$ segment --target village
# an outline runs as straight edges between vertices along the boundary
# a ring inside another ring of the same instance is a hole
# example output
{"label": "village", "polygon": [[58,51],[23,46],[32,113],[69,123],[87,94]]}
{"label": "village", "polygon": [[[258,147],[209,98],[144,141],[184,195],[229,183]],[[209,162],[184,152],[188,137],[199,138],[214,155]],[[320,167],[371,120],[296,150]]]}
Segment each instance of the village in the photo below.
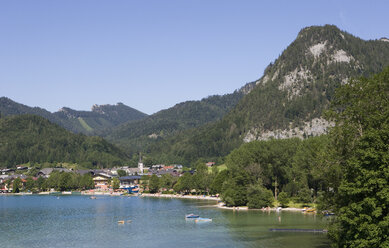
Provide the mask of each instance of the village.
{"label": "village", "polygon": [[[196,170],[189,170],[180,165],[166,165],[160,164],[147,167],[140,161],[137,167],[127,167],[129,166],[100,169],[95,169],[73,170],[61,167],[51,168],[44,168],[40,170],[32,176],[29,172],[33,169],[26,166],[17,166],[16,169],[0,169],[0,194],[7,194],[13,193],[22,194],[31,194],[35,193],[42,194],[85,194],[118,195],[126,193],[130,194],[132,193],[149,192],[149,187],[141,181],[148,181],[150,177],[154,175],[160,178],[167,175],[177,179],[187,173],[193,174]],[[53,173],[63,173],[61,172],[77,174],[81,177],[89,175],[93,182],[93,186],[84,188],[75,192],[69,191],[58,192],[55,188],[49,188],[45,190],[29,190],[28,183],[29,180],[37,181],[40,179],[49,179]],[[20,182],[19,189],[15,190],[14,184],[15,180]],[[215,163],[209,162],[205,164],[211,168]],[[119,183],[116,187],[114,184],[115,181]]]}
{"label": "village", "polygon": [[[25,189],[29,178],[36,181],[40,178],[47,179],[54,173],[62,172],[79,174],[77,175],[82,176],[89,175],[93,181],[93,188],[86,190],[80,192],[84,194],[108,194],[137,193],[144,190],[140,188],[142,178],[150,178],[153,174],[160,178],[164,175],[169,175],[176,178],[181,176],[185,173],[194,173],[194,171],[184,170],[182,165],[165,165],[161,164],[145,167],[141,160],[135,168],[126,166],[102,169],[74,170],[59,167],[53,168],[44,168],[38,171],[35,175],[31,176],[28,172],[32,169],[26,166],[17,166],[16,169],[0,169],[0,193],[6,194],[7,193],[32,194],[32,191],[16,192],[14,188],[14,182],[17,178],[21,183],[21,189]],[[39,194],[62,193],[56,191],[53,187],[46,191],[38,192],[34,192]],[[119,181],[119,187],[114,187],[113,184],[114,180]],[[70,194],[75,192],[69,192],[65,191],[61,194]],[[206,164],[214,164],[213,162]]]}

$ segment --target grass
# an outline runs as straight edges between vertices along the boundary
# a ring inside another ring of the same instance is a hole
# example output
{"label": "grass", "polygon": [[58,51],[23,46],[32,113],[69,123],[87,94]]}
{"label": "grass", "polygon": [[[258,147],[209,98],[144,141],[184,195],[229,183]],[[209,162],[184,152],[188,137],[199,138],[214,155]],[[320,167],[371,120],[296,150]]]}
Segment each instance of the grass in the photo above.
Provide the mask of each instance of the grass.
{"label": "grass", "polygon": [[[215,166],[218,168],[219,172],[227,169],[227,166],[225,164],[221,164],[223,165]],[[214,167],[208,167],[208,173],[211,173],[212,172],[212,168]]]}
{"label": "grass", "polygon": [[78,119],[83,128],[87,130],[89,132],[93,131],[93,128],[92,128],[87,124],[83,118],[79,117]]}
{"label": "grass", "polygon": [[314,203],[295,203],[292,201],[291,200],[288,204],[288,207],[295,208],[302,208],[307,207],[316,208],[316,204]]}

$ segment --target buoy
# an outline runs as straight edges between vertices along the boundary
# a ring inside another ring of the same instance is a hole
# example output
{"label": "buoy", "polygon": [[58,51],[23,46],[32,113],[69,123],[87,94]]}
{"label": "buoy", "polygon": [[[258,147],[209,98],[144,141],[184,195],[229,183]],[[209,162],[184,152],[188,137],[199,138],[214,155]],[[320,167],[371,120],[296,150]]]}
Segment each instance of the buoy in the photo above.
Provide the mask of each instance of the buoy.
{"label": "buoy", "polygon": [[118,224],[124,224],[124,220],[120,220],[122,221],[118,221]]}

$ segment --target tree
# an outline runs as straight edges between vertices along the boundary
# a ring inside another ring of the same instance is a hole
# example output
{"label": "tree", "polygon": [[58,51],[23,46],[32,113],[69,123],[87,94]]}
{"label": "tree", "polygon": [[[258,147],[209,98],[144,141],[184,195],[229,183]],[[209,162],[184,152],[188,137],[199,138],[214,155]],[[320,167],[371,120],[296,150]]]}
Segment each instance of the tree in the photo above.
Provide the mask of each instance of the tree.
{"label": "tree", "polygon": [[254,208],[258,209],[264,207],[268,207],[266,206],[272,207],[274,198],[273,197],[272,191],[265,188],[260,184],[254,184],[256,185],[251,185],[248,189],[248,194],[247,199],[248,197],[248,202],[247,204],[249,208]]}
{"label": "tree", "polygon": [[159,182],[159,178],[155,174],[151,176],[149,183],[149,187],[150,193],[157,193],[159,191],[159,187],[160,183]]}
{"label": "tree", "polygon": [[249,181],[249,176],[246,171],[235,168],[230,170],[230,176],[223,184],[221,198],[225,202],[227,206],[245,206],[247,203],[247,189]]}
{"label": "tree", "polygon": [[46,179],[40,176],[36,181],[36,186],[38,190],[46,190],[45,183],[46,180],[44,180]]}
{"label": "tree", "polygon": [[177,192],[183,192],[187,193],[190,192],[191,189],[193,189],[193,176],[188,172],[186,172],[179,178],[175,186],[174,185],[174,190]]}
{"label": "tree", "polygon": [[127,175],[126,171],[119,169],[118,168],[117,173],[119,177],[123,177]]}
{"label": "tree", "polygon": [[159,179],[160,183],[160,188],[163,188],[169,190],[173,187],[174,179],[172,175],[170,174],[165,174]]}
{"label": "tree", "polygon": [[364,78],[354,80],[338,89],[330,116],[335,123],[335,127],[331,131],[336,158],[343,175],[339,188],[334,189],[336,193],[334,203],[335,210],[338,216],[335,223],[330,230],[330,236],[338,247],[389,247],[389,155],[389,66],[383,72],[368,79]]}
{"label": "tree", "polygon": [[94,184],[92,176],[89,174],[85,174],[81,177],[80,182],[80,188],[85,189],[92,189],[94,188]]}
{"label": "tree", "polygon": [[72,182],[72,178],[70,173],[62,172],[60,175],[58,185],[58,189],[61,191],[69,190],[73,188]]}
{"label": "tree", "polygon": [[15,178],[13,182],[13,187],[12,192],[15,193],[19,193],[23,186],[22,181],[20,178]]}
{"label": "tree", "polygon": [[120,185],[120,183],[119,179],[115,177],[115,178],[112,179],[112,187],[114,190],[119,189]]}
{"label": "tree", "polygon": [[222,188],[223,184],[228,178],[228,170],[225,170],[221,171],[217,174],[216,175],[213,180],[210,186],[210,193],[213,194],[213,195],[222,193]]}
{"label": "tree", "polygon": [[32,177],[28,177],[26,180],[25,189],[26,190],[32,191],[36,186],[35,182]]}
{"label": "tree", "polygon": [[209,180],[210,176],[208,172],[208,169],[204,162],[198,162],[196,166],[196,171],[194,175],[193,176],[193,185],[197,192],[204,192],[209,190],[210,182]]}
{"label": "tree", "polygon": [[287,207],[290,200],[288,197],[288,194],[287,193],[283,191],[284,192],[280,192],[278,196],[278,200],[281,206],[283,207]]}

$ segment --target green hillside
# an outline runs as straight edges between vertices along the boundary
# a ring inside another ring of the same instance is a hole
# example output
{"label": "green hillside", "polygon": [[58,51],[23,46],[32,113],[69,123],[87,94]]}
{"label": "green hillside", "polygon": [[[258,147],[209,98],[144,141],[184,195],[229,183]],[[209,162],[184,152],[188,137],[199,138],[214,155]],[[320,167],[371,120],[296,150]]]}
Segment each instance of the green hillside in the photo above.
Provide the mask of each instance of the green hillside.
{"label": "green hillside", "polygon": [[0,167],[7,167],[11,168],[17,165],[32,162],[40,163],[49,162],[49,163],[60,162],[77,163],[84,167],[92,168],[103,167],[110,167],[123,164],[129,161],[127,156],[118,148],[99,137],[90,137],[80,134],[74,134],[57,125],[52,123],[43,117],[31,115],[18,115],[0,119]]}
{"label": "green hillside", "polygon": [[242,143],[254,140],[265,140],[271,138],[309,137],[325,133],[330,124],[321,117],[333,98],[335,89],[352,78],[370,75],[381,71],[385,66],[389,65],[389,42],[377,40],[365,41],[340,30],[334,26],[327,25],[310,27],[303,29],[292,43],[280,56],[275,62],[270,64],[266,69],[263,77],[256,81],[254,89],[239,102],[236,107],[220,120],[195,129],[189,130],[168,138],[162,139],[148,147],[147,153],[158,161],[169,161],[179,163],[190,163],[201,157],[210,158],[215,158],[227,155],[233,149],[239,147]]}
{"label": "green hillside", "polygon": [[2,116],[18,115],[25,114],[32,114],[41,116],[65,128],[66,129],[76,133],[83,133],[89,135],[99,135],[105,130],[119,125],[123,123],[139,120],[146,117],[147,115],[139,111],[121,103],[114,105],[94,105],[91,111],[78,111],[65,107],[54,113],[51,113],[44,109],[36,107],[33,108],[16,102],[6,97],[0,97],[0,112]]}
{"label": "green hillside", "polygon": [[112,130],[107,137],[107,139],[126,148],[127,151],[133,154],[138,152],[147,150],[153,144],[185,130],[197,127],[220,119],[237,104],[244,94],[243,89],[234,93],[221,96],[216,95],[205,98],[200,101],[189,101],[178,104],[171,108],[164,110],[158,112],[141,120],[124,124]]}

